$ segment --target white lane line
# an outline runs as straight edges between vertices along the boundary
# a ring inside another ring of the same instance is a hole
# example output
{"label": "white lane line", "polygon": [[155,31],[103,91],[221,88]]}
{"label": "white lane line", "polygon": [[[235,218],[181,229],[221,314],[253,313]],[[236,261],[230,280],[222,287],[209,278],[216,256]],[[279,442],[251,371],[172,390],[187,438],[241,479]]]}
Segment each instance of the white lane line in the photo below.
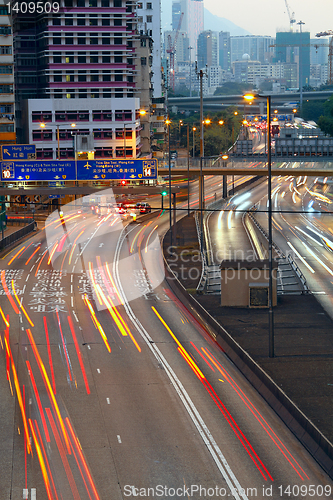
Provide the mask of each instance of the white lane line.
{"label": "white lane line", "polygon": [[35,265],[34,263],[30,270],[30,274],[31,273],[35,266]]}
{"label": "white lane line", "polygon": [[120,435],[117,435],[118,442],[121,444],[122,442]]}
{"label": "white lane line", "polygon": [[25,281],[27,282],[30,276],[30,272],[27,276],[26,280]]}
{"label": "white lane line", "polygon": [[73,285],[71,283],[71,293],[73,293]]}
{"label": "white lane line", "polygon": [[26,284],[25,284],[22,290],[23,295],[24,293],[26,288]]}
{"label": "white lane line", "polygon": [[100,374],[101,373],[99,368],[97,368],[97,372]]}
{"label": "white lane line", "polygon": [[155,343],[151,342],[151,338],[141,323],[136,317],[127,300],[120,280],[118,264],[121,247],[126,237],[124,234],[126,227],[121,232],[117,242],[113,264],[113,271],[117,287],[123,299],[123,304],[127,314],[145,342],[156,358],[158,362],[162,364],[170,380],[200,435],[221,474],[225,480],[230,490],[231,494],[236,500],[240,500],[240,496],[244,500],[248,500],[244,490],[241,486],[216,442],[197,409],[181,382]]}
{"label": "white lane line", "polygon": [[72,310],[72,314],[74,315],[76,322],[79,322],[79,320],[74,310]]}
{"label": "white lane line", "polygon": [[90,345],[87,345],[88,349],[91,350],[91,349]]}
{"label": "white lane line", "polygon": [[72,269],[72,273],[74,273],[75,268],[75,264],[74,264]]}
{"label": "white lane line", "polygon": [[107,404],[110,404],[110,399],[108,398],[106,398]]}
{"label": "white lane line", "polygon": [[73,296],[71,296],[71,307],[73,308],[74,307],[73,300]]}
{"label": "white lane line", "polygon": [[71,274],[71,284],[73,281],[73,274]]}

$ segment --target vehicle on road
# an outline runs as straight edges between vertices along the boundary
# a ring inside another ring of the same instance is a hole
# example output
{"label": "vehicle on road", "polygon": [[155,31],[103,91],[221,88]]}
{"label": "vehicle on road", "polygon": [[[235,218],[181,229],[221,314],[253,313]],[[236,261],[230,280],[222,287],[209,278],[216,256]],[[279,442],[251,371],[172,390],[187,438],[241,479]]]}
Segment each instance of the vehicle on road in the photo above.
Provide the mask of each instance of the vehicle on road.
{"label": "vehicle on road", "polygon": [[150,213],[151,211],[151,207],[148,203],[144,202],[138,202],[136,205],[136,209],[142,214],[146,213]]}

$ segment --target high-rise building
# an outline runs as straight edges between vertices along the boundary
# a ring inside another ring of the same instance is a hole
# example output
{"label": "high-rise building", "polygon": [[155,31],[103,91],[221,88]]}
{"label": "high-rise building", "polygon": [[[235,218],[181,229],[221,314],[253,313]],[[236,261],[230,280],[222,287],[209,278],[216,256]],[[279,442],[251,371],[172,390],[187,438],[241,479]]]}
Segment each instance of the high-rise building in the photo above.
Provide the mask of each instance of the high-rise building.
{"label": "high-rise building", "polygon": [[213,66],[219,66],[219,36],[218,32],[208,30],[203,32],[199,34],[198,38],[197,47],[197,52],[198,68],[201,69],[207,65],[208,67]]}
{"label": "high-rise building", "polygon": [[[197,50],[197,39],[199,35],[204,29],[204,5],[203,0],[178,0],[173,2],[172,13],[173,14],[172,21],[172,26],[175,31],[177,29],[181,13],[183,13],[182,24],[181,22],[180,30],[187,33],[189,40],[190,46]],[[197,57],[196,52],[194,57]]]}
{"label": "high-rise building", "polygon": [[[16,99],[19,106],[18,117],[21,121],[20,140],[34,139],[39,144],[38,157],[49,157],[51,148],[53,159],[57,154],[57,135],[60,136],[60,156],[64,158],[73,156],[80,135],[93,137],[96,157],[135,157],[140,155],[140,131],[139,110],[140,106],[137,79],[138,64],[137,51],[139,41],[134,0],[60,0],[60,10],[31,15],[23,14],[13,15]],[[75,122],[75,142],[71,133],[71,122]],[[44,130],[40,129],[40,121],[47,122]],[[23,105],[24,98],[33,101]]]}
{"label": "high-rise building", "polygon": [[140,35],[149,36],[153,42],[152,51],[152,93],[153,97],[158,98],[163,95],[161,65],[161,0],[151,0],[147,1],[145,0],[137,3],[137,21],[138,23],[137,28]]}
{"label": "high-rise building", "polygon": [[274,50],[275,39],[271,37],[267,36],[258,36],[248,35],[246,36],[234,36],[230,37],[230,50],[231,54],[230,57],[231,63],[235,61],[241,61],[244,54],[248,54],[251,61],[260,61],[262,64],[271,62]]}
{"label": "high-rise building", "polygon": [[231,71],[231,55],[230,36],[230,32],[220,32],[219,35],[219,65],[223,70],[227,71]]}
{"label": "high-rise building", "polygon": [[[310,79],[310,32],[277,32],[276,36],[275,59],[276,62],[289,63],[297,63],[299,71],[297,75],[301,75],[302,81],[302,85],[309,85]],[[297,87],[299,86],[299,79],[297,85]]]}
{"label": "high-rise building", "polygon": [[0,88],[1,92],[0,103],[0,145],[9,144],[13,144],[16,142],[15,125],[14,116],[15,118],[14,103],[14,72],[13,49],[13,41],[12,30],[8,12],[8,8],[4,1],[5,0],[1,0],[0,5]]}

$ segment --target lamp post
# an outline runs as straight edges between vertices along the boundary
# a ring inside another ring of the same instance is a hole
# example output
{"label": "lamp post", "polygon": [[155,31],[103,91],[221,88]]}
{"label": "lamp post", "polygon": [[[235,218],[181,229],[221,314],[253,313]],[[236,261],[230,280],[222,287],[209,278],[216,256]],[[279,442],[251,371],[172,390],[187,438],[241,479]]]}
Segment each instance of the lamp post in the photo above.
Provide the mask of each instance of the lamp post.
{"label": "lamp post", "polygon": [[188,217],[190,214],[190,188],[189,184],[190,166],[190,141],[189,136],[190,138],[189,131],[189,124],[187,124],[187,165],[188,177],[187,181],[188,199]]}
{"label": "lamp post", "polygon": [[169,180],[169,222],[170,242],[170,247],[172,247],[172,214],[171,185],[171,163],[170,142],[170,131],[171,121],[169,118],[165,120],[165,124],[167,125],[168,129],[168,160]]}
{"label": "lamp post", "polygon": [[264,96],[256,95],[245,95],[244,98],[251,101],[256,97],[267,97],[267,152],[268,174],[268,249],[269,271],[269,295],[268,299],[269,313],[269,357],[274,358],[274,328],[273,305],[273,274],[272,231],[272,183],[271,160],[271,95]]}
{"label": "lamp post", "polygon": [[[56,124],[57,132],[57,159],[60,160],[60,125],[58,124]],[[43,129],[47,126],[45,122],[41,122],[39,126]],[[76,127],[76,123],[71,123],[71,127],[74,128]],[[54,126],[54,124],[48,124],[48,126]],[[62,124],[65,126],[67,126],[67,124]],[[74,158],[75,156],[75,151],[74,153]]]}
{"label": "lamp post", "polygon": [[196,127],[192,127],[193,138],[192,142],[193,142],[192,146],[193,144],[193,152],[192,156],[194,159],[195,155],[195,131],[197,130]]}

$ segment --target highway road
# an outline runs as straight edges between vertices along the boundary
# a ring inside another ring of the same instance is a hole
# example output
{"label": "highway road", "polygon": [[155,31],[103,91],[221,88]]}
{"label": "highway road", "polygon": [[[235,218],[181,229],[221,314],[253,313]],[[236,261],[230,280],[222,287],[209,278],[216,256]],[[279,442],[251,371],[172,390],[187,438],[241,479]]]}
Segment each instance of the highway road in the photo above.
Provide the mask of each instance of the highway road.
{"label": "highway road", "polygon": [[[137,497],[182,498],[232,498],[244,500],[254,498],[332,498],[333,483],[228,359],[207,332],[176,298],[165,281],[160,238],[168,230],[168,213],[157,213],[155,218],[134,223],[124,221],[112,211],[101,218],[70,204],[49,217],[43,229],[1,258],[1,354],[0,363],[1,391],[0,500],[22,498],[53,499],[120,499]],[[213,199],[221,181],[211,177],[206,181],[207,197]],[[193,193],[190,205],[195,206],[197,194]],[[107,196],[113,201],[112,189]]]}

